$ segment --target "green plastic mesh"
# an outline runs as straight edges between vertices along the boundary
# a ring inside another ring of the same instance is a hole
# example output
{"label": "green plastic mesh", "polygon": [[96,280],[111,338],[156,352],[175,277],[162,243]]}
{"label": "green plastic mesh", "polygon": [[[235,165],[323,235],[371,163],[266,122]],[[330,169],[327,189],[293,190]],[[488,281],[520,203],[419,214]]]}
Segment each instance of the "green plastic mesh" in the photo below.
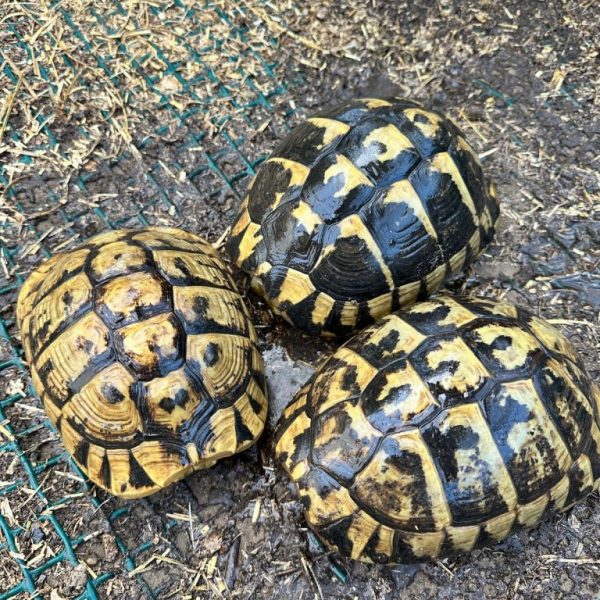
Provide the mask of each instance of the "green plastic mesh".
{"label": "green plastic mesh", "polygon": [[[206,3],[175,1],[147,3],[156,14],[173,6],[186,18],[176,24],[185,29],[179,50],[184,50],[185,59],[174,62],[163,47],[153,47],[154,56],[165,66],[161,74],[146,72],[144,56],[129,56],[127,44],[115,42],[103,50],[89,43],[79,20],[93,18],[111,40],[118,39],[119,33],[110,26],[111,13],[102,13],[89,6],[83,14],[69,11],[63,2],[51,3],[82,50],[92,53],[98,66],[116,86],[120,78],[110,69],[118,53],[120,62],[125,57],[156,99],[156,106],[184,131],[176,143],[182,153],[191,148],[198,148],[196,168],[184,170],[187,181],[193,184],[204,177],[211,177],[216,194],[222,188],[237,197],[241,195],[242,180],[252,173],[264,156],[246,156],[242,149],[246,138],[239,131],[251,132],[260,127],[265,114],[275,110],[274,100],[286,93],[286,84],[276,76],[276,64],[270,63],[246,40],[247,24],[252,18],[241,4],[231,15],[219,4]],[[14,407],[25,396],[36,392],[11,387],[11,380],[29,381],[17,335],[13,306],[24,277],[16,273],[17,261],[28,250],[9,240],[18,239],[15,223],[0,221],[0,307],[0,355],[8,358],[0,362],[0,428],[0,456],[8,457],[8,469],[0,477],[0,540],[0,560],[5,568],[18,570],[20,582],[7,589],[0,583],[0,600],[18,597],[36,596],[40,576],[62,561],[79,565],[75,550],[96,532],[75,536],[70,535],[58,509],[77,499],[89,503],[89,512],[100,510],[100,502],[90,491],[91,487],[79,469],[65,453],[48,456],[42,461],[33,459],[26,443],[33,434],[57,437],[57,433],[40,410],[24,428]],[[86,238],[85,223],[93,217],[96,230],[153,223],[148,213],[156,214],[157,204],[172,217],[180,210],[172,199],[173,192],[160,174],[162,162],[149,160],[145,174],[146,200],[131,197],[122,213],[113,216],[101,200],[73,207],[61,204],[59,194],[49,187],[53,227],[59,227],[65,240]],[[19,538],[25,530],[15,523],[2,499],[25,497],[31,509],[27,527],[41,527],[55,537],[60,551],[31,565],[19,551]],[[41,33],[34,45],[10,23],[9,28],[18,46],[34,58],[41,44],[56,49],[57,57],[75,74],[80,67],[68,55],[60,56],[60,46],[51,31]],[[233,40],[239,56],[223,53],[223,60],[235,61],[239,72],[239,88],[221,84],[218,71],[205,60],[205,54],[218,52]],[[44,478],[49,470],[58,468],[62,464],[69,464],[71,485],[67,496],[49,497],[44,490]],[[134,548],[127,547],[113,529],[112,534],[120,554],[115,572],[123,566],[130,572],[139,567],[137,558],[151,546],[151,541]],[[85,591],[77,598],[96,599],[100,587],[115,576],[113,572],[86,573]],[[56,148],[57,138],[46,114],[36,114],[40,129],[38,152]],[[17,210],[23,210],[20,201],[23,190],[20,183],[11,182],[4,165],[0,163],[0,185],[8,187],[6,194]],[[20,79],[8,60],[11,48],[0,47],[0,71],[15,86]],[[85,198],[90,184],[98,176],[95,170],[80,170],[73,181]],[[228,115],[219,120],[209,109],[217,103],[225,103],[246,126],[234,126]],[[204,146],[206,131],[199,125],[207,113],[218,134],[209,151]],[[204,29],[202,15],[207,10],[224,25],[218,36]],[[174,82],[187,101],[184,108],[164,90]],[[262,73],[244,74],[245,59],[252,55],[253,64],[261,65]],[[152,135],[133,140],[132,146],[141,152],[152,141]],[[126,517],[128,508],[123,507],[109,515],[111,525]],[[132,158],[130,148],[112,160],[111,168]],[[140,578],[138,582],[149,598],[161,596]],[[52,254],[42,239],[36,261]],[[171,124],[158,124],[153,132],[159,137],[166,134]],[[277,112],[285,118],[293,112],[293,107],[278,105]],[[127,14],[121,2],[113,0],[114,14]],[[30,228],[36,240],[40,237],[32,222],[27,221],[18,227]],[[129,32],[142,28],[133,16],[129,21]],[[20,141],[17,130],[6,130],[14,142]],[[50,81],[52,75],[41,68],[40,75]],[[200,94],[203,82],[212,93]],[[179,165],[170,163],[169,168],[180,172]],[[20,160],[26,163],[32,158],[24,154]],[[190,65],[195,65],[192,76],[188,73]],[[60,449],[60,444],[52,444],[54,451]]]}

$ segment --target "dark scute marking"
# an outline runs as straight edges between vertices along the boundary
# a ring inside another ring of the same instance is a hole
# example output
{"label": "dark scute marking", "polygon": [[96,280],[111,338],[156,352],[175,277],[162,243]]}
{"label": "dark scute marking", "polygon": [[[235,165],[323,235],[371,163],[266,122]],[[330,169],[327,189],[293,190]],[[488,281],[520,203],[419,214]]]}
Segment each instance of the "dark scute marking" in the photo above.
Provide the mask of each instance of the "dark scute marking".
{"label": "dark scute marking", "polygon": [[46,320],[41,327],[36,330],[37,322],[33,321],[29,334],[29,341],[31,348],[35,349],[35,357],[41,356],[48,347],[66,330],[77,323],[77,321],[89,313],[92,308],[92,302],[88,301],[77,308],[73,313],[68,315],[68,318],[62,319],[50,334],[49,331],[52,320]]}
{"label": "dark scute marking", "polygon": [[592,469],[592,473],[595,481],[600,477],[600,447],[594,440],[591,436],[588,439],[589,448],[588,446],[587,450],[587,454],[590,460]]}
{"label": "dark scute marking", "polygon": [[516,399],[509,395],[505,395],[505,401],[504,406],[500,406],[499,400],[494,394],[484,400],[486,414],[492,433],[499,447],[503,460],[507,463],[514,458],[514,453],[507,441],[513,426],[517,423],[525,423],[529,421],[532,415],[528,407],[519,403]]}
{"label": "dark scute marking", "polygon": [[130,470],[129,479],[129,485],[134,488],[139,489],[137,488],[153,487],[155,484],[144,469],[136,459],[132,452],[129,452],[129,466]]}
{"label": "dark scute marking", "polygon": [[123,292],[125,297],[135,292],[138,297],[133,310],[126,313],[121,311],[113,311],[105,302],[105,288],[101,287],[96,288],[96,292],[94,309],[108,327],[115,329],[131,323],[143,320],[162,313],[172,311],[172,304],[170,298],[172,292],[168,283],[161,279],[159,282],[161,290],[161,297],[155,304],[149,304],[145,302],[144,291],[135,286]]}
{"label": "dark scute marking", "polygon": [[317,260],[322,246],[322,240],[325,230],[325,226],[321,224],[309,226],[291,213],[300,205],[298,201],[290,202],[278,206],[274,211],[266,216],[262,225],[262,232],[266,249],[266,258],[271,265],[282,264],[305,273],[313,267]]}
{"label": "dark scute marking", "polygon": [[410,310],[402,314],[402,318],[414,328],[425,335],[435,335],[443,333],[452,333],[456,331],[456,325],[452,323],[441,325],[440,323],[445,320],[450,313],[451,308],[445,304],[440,304],[428,312],[412,311]]}
{"label": "dark scute marking", "polygon": [[[39,328],[37,334],[40,340],[45,340],[47,337],[49,329],[51,324],[51,320],[47,319],[43,323]],[[33,344],[32,347],[34,347]]]}
{"label": "dark scute marking", "polygon": [[[363,473],[351,491],[376,519],[390,527],[399,527],[406,531],[432,531],[436,530],[430,499],[427,492],[427,484],[421,456],[401,446],[396,439],[388,437],[384,440],[378,453],[373,460],[377,461],[379,456],[383,458],[383,464],[380,469],[384,476],[391,468],[399,476],[389,474],[386,479],[380,478],[369,478]],[[406,498],[410,498],[412,502],[412,513],[410,517],[398,523],[391,520],[390,513],[401,514],[405,505]],[[382,505],[388,509],[383,511]]]}
{"label": "dark scute marking", "polygon": [[568,475],[570,484],[569,485],[569,493],[565,505],[567,506],[582,499],[590,493],[593,489],[591,483],[585,481],[586,475],[585,473],[577,463],[574,463],[569,470]]}
{"label": "dark scute marking", "polygon": [[573,457],[578,456],[584,449],[591,437],[590,433],[593,425],[594,416],[587,409],[584,403],[580,402],[571,385],[556,373],[547,365],[535,373],[534,380],[544,406],[558,426],[562,436]]}
{"label": "dark scute marking", "polygon": [[[75,276],[83,270],[83,265],[79,264],[69,270],[69,267],[64,268],[61,275],[48,289],[47,288],[41,296],[36,298],[36,303],[39,304],[54,291],[57,289],[68,280]],[[46,280],[42,278],[35,287],[31,289],[30,297],[34,297],[39,291],[42,286],[46,284]]]}
{"label": "dark scute marking", "polygon": [[402,538],[400,532],[396,531],[394,534],[393,547],[393,561],[399,563],[410,563],[422,561],[423,557],[419,558],[415,555],[411,545]]}
{"label": "dark scute marking", "polygon": [[378,157],[387,151],[386,145],[380,141],[372,141],[368,146],[364,143],[368,136],[375,130],[389,126],[388,122],[375,115],[364,119],[352,129],[343,139],[338,146],[337,151],[345,155],[352,162],[366,173],[380,188],[391,184],[405,178],[412,169],[418,164],[420,157],[416,149],[408,148],[402,150],[395,156],[381,162]]}
{"label": "dark scute marking", "polygon": [[262,282],[265,292],[265,296],[268,298],[273,299],[278,297],[280,293],[282,284],[285,280],[288,269],[286,266],[280,265],[274,265],[262,278]]}
{"label": "dark scute marking", "polygon": [[[341,219],[356,212],[369,201],[375,190],[374,186],[363,184],[359,184],[344,195],[336,195],[345,187],[347,173],[341,172],[326,179],[325,175],[328,170],[335,165],[338,160],[346,163],[347,159],[333,153],[324,156],[312,169],[303,187],[300,197],[321,217],[324,222],[330,223]],[[348,168],[357,168],[348,166]]]}
{"label": "dark scute marking", "polygon": [[[202,333],[230,333],[245,336],[247,332],[238,330],[233,325],[219,323],[211,318],[209,303],[207,298],[203,296],[195,296],[192,306],[193,316],[183,314],[178,307],[175,311],[187,334],[192,335]],[[241,312],[244,310],[241,300],[237,299],[232,301],[228,300],[221,300],[225,305]]]}
{"label": "dark scute marking", "polygon": [[114,362],[114,352],[110,349],[102,353],[91,358],[86,368],[74,380],[69,383],[68,387],[70,395],[80,392],[83,386],[90,382],[98,373]]}
{"label": "dark scute marking", "polygon": [[327,422],[327,437],[325,443],[313,446],[311,455],[313,463],[321,467],[337,480],[348,485],[369,460],[376,448],[371,432],[357,430],[344,405],[349,403],[345,402],[337,405],[317,417],[313,423],[313,435],[315,440],[320,436],[324,423]]}
{"label": "dark scute marking", "polygon": [[196,394],[201,398],[201,402],[195,409],[191,417],[184,421],[181,425],[179,431],[179,437],[184,443],[195,442],[201,455],[204,450],[204,447],[211,437],[213,433],[210,423],[210,417],[217,411],[217,406],[206,390],[199,375],[199,365],[194,366],[189,361],[185,368],[186,375]]}
{"label": "dark scute marking", "polygon": [[505,350],[509,348],[512,344],[512,337],[505,335],[501,335],[494,339],[491,345],[492,349],[499,350]]}
{"label": "dark scute marking", "polygon": [[251,406],[253,410],[256,414],[260,414],[261,410],[262,410],[262,405],[260,401],[256,398],[249,394],[248,393],[248,398]]}
{"label": "dark scute marking", "polygon": [[[429,364],[429,354],[442,348],[440,342],[454,340],[456,336],[451,334],[442,334],[438,337],[432,336],[425,340],[411,355],[410,360],[412,365],[429,387],[431,392],[443,406],[447,407],[472,402],[479,396],[485,395],[487,389],[493,386],[494,382],[492,378],[485,378],[481,373],[476,380],[469,380],[469,387],[463,379],[455,377],[456,372],[464,365],[463,361],[468,360],[469,356],[465,356],[461,353],[455,356],[448,354],[433,369]],[[465,383],[466,390],[462,388],[462,383]]]}
{"label": "dark scute marking", "polygon": [[405,351],[401,348],[397,348],[399,336],[398,330],[393,329],[377,343],[368,342],[371,336],[371,331],[362,332],[353,337],[347,344],[347,347],[358,353],[370,363],[377,367],[381,368],[393,361],[407,356]]}
{"label": "dark scute marking", "polygon": [[[298,486],[301,491],[311,490],[320,498],[326,499],[332,493],[339,490],[341,486],[336,480],[321,469],[317,467],[312,467],[308,472],[304,474],[298,482]],[[310,506],[310,500],[307,496],[303,494],[302,501],[307,510]],[[324,519],[327,520],[326,514]]]}
{"label": "dark scute marking", "polygon": [[419,290],[417,295],[417,299],[418,301],[422,301],[426,300],[429,296],[429,292],[427,286],[426,279],[423,278],[420,282]]}
{"label": "dark scute marking", "polygon": [[[347,336],[352,333],[355,329],[352,325],[342,323],[343,312],[346,302],[340,300],[336,300],[327,317],[324,326],[319,327],[319,331],[325,331],[331,333],[333,333],[339,337]],[[312,327],[307,330],[308,331],[312,330]]]}
{"label": "dark scute marking", "polygon": [[[493,202],[488,193],[488,184],[484,176],[481,168],[477,163],[475,157],[468,151],[461,148],[455,139],[450,146],[448,151],[455,163],[469,191],[478,214],[481,215],[486,207],[490,206]],[[495,220],[493,213],[491,217]]]}
{"label": "dark scute marking", "polygon": [[73,300],[73,296],[70,291],[66,291],[62,296],[62,301],[66,308],[69,308],[72,304]]}
{"label": "dark scute marking", "polygon": [[118,260],[122,257],[122,253],[116,253],[114,256],[114,260]]}
{"label": "dark scute marking", "polygon": [[[225,243],[225,250],[233,263],[238,264],[240,256],[240,244],[247,228],[247,227],[235,235],[229,235]],[[238,222],[244,215],[246,211],[241,211],[236,217],[232,225],[232,230],[235,228]],[[250,270],[254,270],[259,264],[251,262],[252,266]]]}
{"label": "dark scute marking", "polygon": [[87,468],[87,464],[89,449],[89,443],[86,439],[81,439],[74,451],[73,456],[76,461],[85,468]]}
{"label": "dark scute marking", "polygon": [[[258,266],[267,260],[267,249],[263,238],[259,240],[249,255],[244,259],[239,267],[248,273],[254,273]],[[255,233],[254,236],[256,238],[264,232],[261,230]]]}
{"label": "dark scute marking", "polygon": [[438,240],[442,247],[446,258],[453,256],[466,246],[476,229],[476,225],[469,209],[463,201],[460,190],[449,174],[439,172],[427,163],[423,163],[412,172],[409,179],[423,202],[438,235]]}
{"label": "dark scute marking", "polygon": [[116,404],[120,402],[125,399],[124,394],[120,392],[118,388],[113,385],[108,383],[104,383],[101,388],[101,392],[108,402],[112,404]]}
{"label": "dark scute marking", "polygon": [[370,537],[363,551],[363,555],[367,557],[375,563],[378,564],[384,564],[390,561],[391,557],[385,554],[386,553],[377,552],[376,548],[378,543],[380,539],[381,527],[377,527]]}
{"label": "dark scute marking", "polygon": [[250,440],[254,439],[254,435],[252,433],[248,428],[241,415],[237,408],[234,408],[234,416],[236,436],[237,444],[238,446]]}
{"label": "dark scute marking", "polygon": [[83,336],[78,336],[76,342],[78,350],[82,350],[88,355],[90,355],[92,350],[94,346],[93,342],[91,340],[87,339]]}
{"label": "dark scute marking", "polygon": [[501,326],[507,325],[500,319],[487,318],[472,322],[465,326],[462,336],[469,346],[474,350],[476,355],[490,372],[501,378],[509,377],[513,380],[520,378],[526,379],[530,377],[536,368],[547,357],[541,346],[528,352],[523,363],[509,370],[501,358],[495,355],[494,351],[501,351],[510,348],[513,343],[513,338],[509,335],[501,335],[497,337],[489,344],[482,342],[478,330],[484,320],[483,326],[497,324]]}
{"label": "dark scute marking", "polygon": [[111,471],[110,464],[108,460],[108,456],[105,452],[102,462],[101,467],[99,474],[99,478],[101,482],[105,487],[105,488],[110,490],[111,486]]}
{"label": "dark scute marking", "polygon": [[[496,482],[497,473],[491,471],[489,464],[481,458],[481,453],[486,451],[478,433],[467,425],[455,425],[443,431],[441,426],[446,413],[442,413],[422,431],[438,468],[455,525],[478,524],[481,520],[498,515],[509,510],[502,496]],[[459,449],[462,462],[459,464],[457,454]],[[467,458],[464,451],[470,451]],[[471,479],[473,484],[469,485]]]}
{"label": "dark scute marking", "polygon": [[332,355],[327,361],[317,375],[310,390],[309,397],[309,404],[316,409],[320,403],[329,396],[331,387],[332,380],[329,374],[343,372],[341,389],[348,392],[348,398],[359,395],[361,390],[357,383],[357,366],[349,364],[343,360]]}
{"label": "dark scute marking", "polygon": [[[534,420],[531,425],[537,430],[530,430],[528,444],[536,447],[542,459],[542,466],[527,460],[526,444],[515,450],[510,446],[508,439],[512,428],[516,423],[528,423],[534,416],[527,406],[520,404],[518,400],[505,392],[502,397],[503,406],[500,405],[500,400],[496,391],[486,397],[484,401],[485,410],[492,435],[510,474],[518,493],[519,501],[523,503],[531,501],[543,494],[551,487],[557,483],[564,474],[559,467],[555,450],[550,444],[548,439],[538,431]],[[540,469],[544,469],[545,475],[540,477]]]}
{"label": "dark scute marking", "polygon": [[176,257],[174,261],[174,266],[186,276],[186,277],[191,278],[194,276],[192,272],[189,269],[186,263],[182,258],[178,257]]}
{"label": "dark scute marking", "polygon": [[292,174],[290,170],[286,169],[281,163],[273,161],[267,161],[261,165],[251,186],[248,192],[248,210],[251,220],[255,223],[261,223],[266,215],[271,211],[276,199],[279,194],[283,194],[280,202],[286,202],[290,196],[296,197],[300,186],[290,186]]}
{"label": "dark scute marking", "polygon": [[211,341],[207,346],[204,353],[203,359],[205,363],[208,367],[211,367],[218,363],[220,356],[220,349],[219,345]]}
{"label": "dark scute marking", "polygon": [[384,118],[398,127],[403,134],[410,139],[421,157],[425,158],[430,157],[435,154],[447,150],[454,136],[446,125],[447,121],[444,119],[437,128],[437,133],[433,137],[425,135],[416,125],[418,116],[413,123],[408,118],[404,112],[405,106],[394,106],[385,113]]}
{"label": "dark scute marking", "polygon": [[267,390],[266,376],[264,370],[264,364],[261,362],[257,363],[261,366],[255,366],[255,363],[250,362],[249,366],[251,374],[261,390],[266,394]]}
{"label": "dark scute marking", "polygon": [[294,438],[293,442],[294,448],[291,457],[293,464],[297,464],[303,460],[308,459],[310,455],[311,444],[312,440],[310,426]]}
{"label": "dark scute marking", "polygon": [[353,520],[353,515],[345,517],[333,523],[322,528],[319,533],[329,543],[337,547],[341,553],[347,556],[351,554],[353,546],[353,541],[349,538],[348,533],[349,528]]}
{"label": "dark scute marking", "polygon": [[276,148],[273,153],[273,156],[280,157],[295,161],[310,167],[324,154],[330,151],[342,137],[338,136],[326,145],[324,143],[325,128],[319,127],[311,122],[305,121],[295,128],[290,135],[283,140]]}
{"label": "dark scute marking", "polygon": [[359,236],[339,237],[339,227],[333,227],[326,234],[325,246],[329,246],[330,240],[333,246],[332,251],[322,258],[310,275],[312,281],[316,289],[326,292],[335,299],[343,301],[351,300],[366,301],[389,292],[389,287],[379,262],[370,250],[366,240]]}
{"label": "dark scute marking", "polygon": [[413,122],[418,123],[425,124],[429,124],[430,120],[427,116],[423,114],[417,113],[413,119]]}
{"label": "dark scute marking", "polygon": [[173,326],[173,332],[166,337],[161,336],[155,331],[148,337],[146,345],[152,354],[144,357],[143,361],[137,360],[133,354],[125,352],[123,336],[119,333],[115,336],[114,347],[120,361],[142,381],[148,381],[156,377],[162,377],[182,366],[185,361],[186,340],[185,333],[174,315],[169,315],[168,320],[169,324]]}
{"label": "dark scute marking", "polygon": [[376,428],[383,433],[390,433],[402,426],[405,425],[400,419],[398,414],[387,414],[385,409],[387,405],[400,403],[407,399],[412,391],[412,387],[408,384],[400,385],[389,390],[388,395],[383,399],[381,395],[383,386],[385,385],[385,380],[383,377],[377,384],[366,390],[362,398],[362,405],[366,416],[369,422]]}
{"label": "dark scute marking", "polygon": [[415,215],[413,210],[404,202],[385,203],[386,188],[377,191],[373,201],[361,210],[364,214],[364,220],[372,236],[379,248],[385,261],[392,273],[394,283],[398,286],[423,278],[444,262],[444,258],[441,246],[428,232],[419,218]]}
{"label": "dark scute marking", "polygon": [[176,407],[184,408],[189,400],[189,396],[188,392],[184,389],[179,389],[176,393],[174,397],[165,397],[160,400],[159,405],[161,409],[169,413],[172,413]]}

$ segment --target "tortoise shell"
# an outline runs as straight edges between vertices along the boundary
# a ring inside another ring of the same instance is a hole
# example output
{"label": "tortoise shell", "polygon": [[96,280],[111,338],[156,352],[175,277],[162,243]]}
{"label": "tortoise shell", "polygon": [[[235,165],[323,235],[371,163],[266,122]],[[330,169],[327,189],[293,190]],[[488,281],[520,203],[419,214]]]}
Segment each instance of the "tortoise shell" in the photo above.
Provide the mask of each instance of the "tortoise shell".
{"label": "tortoise shell", "polygon": [[251,275],[253,288],[264,297],[276,313],[310,334],[345,335],[400,307],[406,306],[435,292],[447,278],[468,266],[491,241],[499,211],[493,185],[486,183],[478,157],[461,132],[448,118],[406,99],[359,99],[309,118],[293,131],[259,168],[231,230],[227,247],[236,264]]}
{"label": "tortoise shell", "polygon": [[600,486],[600,394],[568,340],[548,323],[511,304],[442,296],[388,316],[354,337],[325,362],[285,410],[275,438],[276,454],[298,489],[308,523],[329,546],[355,559],[370,562],[410,562],[460,552],[505,539],[516,527],[536,525],[549,510],[562,510]]}
{"label": "tortoise shell", "polygon": [[35,388],[52,423],[56,426],[70,455],[94,483],[116,495],[131,498],[149,495],[195,470],[210,466],[218,459],[248,449],[262,433],[267,410],[263,360],[257,347],[256,333],[232,277],[212,246],[196,235],[175,229],[152,227],[140,230],[119,230],[98,235],[76,249],[52,257],[31,274],[20,291],[17,310],[24,349]]}

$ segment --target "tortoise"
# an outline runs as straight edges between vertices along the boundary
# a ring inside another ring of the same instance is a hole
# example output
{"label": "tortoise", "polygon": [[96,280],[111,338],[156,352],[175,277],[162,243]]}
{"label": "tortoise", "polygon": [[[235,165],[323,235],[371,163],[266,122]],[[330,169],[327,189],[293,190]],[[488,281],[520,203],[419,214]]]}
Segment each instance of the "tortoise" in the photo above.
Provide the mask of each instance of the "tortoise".
{"label": "tortoise", "polygon": [[18,299],[17,313],[25,353],[35,389],[42,399],[47,414],[61,435],[65,447],[92,482],[119,497],[134,498],[151,494],[195,470],[209,467],[219,459],[249,448],[262,433],[267,413],[264,367],[255,330],[228,268],[211,245],[196,235],[172,228],[150,227],[139,230],[118,230],[99,234],[74,250],[53,256],[34,271],[24,284]]}
{"label": "tortoise", "polygon": [[310,117],[296,128],[260,166],[237,215],[226,245],[234,262],[252,276],[252,288],[264,297],[273,310],[292,324],[310,334],[346,335],[391,312],[433,294],[448,277],[466,268],[491,241],[499,211],[494,184],[486,181],[477,155],[457,126],[447,117],[403,98],[371,98],[354,100]]}
{"label": "tortoise", "polygon": [[387,316],[352,338],[323,364],[284,411],[274,440],[276,454],[298,490],[308,524],[329,547],[360,561],[379,563],[410,562],[445,556],[503,540],[516,528],[534,526],[550,511],[562,511],[600,486],[600,390],[590,378],[570,342],[549,323],[510,303],[442,295]]}

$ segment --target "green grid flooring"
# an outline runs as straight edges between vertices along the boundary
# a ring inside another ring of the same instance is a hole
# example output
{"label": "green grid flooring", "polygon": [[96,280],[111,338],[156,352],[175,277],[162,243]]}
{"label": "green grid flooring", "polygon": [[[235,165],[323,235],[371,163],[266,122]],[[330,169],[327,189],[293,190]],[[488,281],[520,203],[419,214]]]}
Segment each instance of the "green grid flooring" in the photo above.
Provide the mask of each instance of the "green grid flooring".
{"label": "green grid flooring", "polygon": [[[236,25],[232,16],[209,1],[191,8],[184,0],[157,3],[152,9],[157,16],[163,7],[174,5],[184,11],[187,34],[182,42],[188,59],[203,67],[194,80],[187,80],[182,73],[185,61],[172,63],[159,46],[153,48],[165,68],[160,76],[147,74],[144,68],[144,58],[131,58],[131,65],[159,99],[157,108],[165,109],[187,133],[180,143],[182,152],[202,145],[206,133],[193,124],[211,102],[227,102],[241,115],[249,133],[255,131],[260,125],[254,114],[257,108],[273,112],[273,100],[286,92],[286,85],[276,77],[275,64],[268,63],[249,44],[241,56],[250,55],[261,64],[264,78],[270,83],[265,92],[240,70],[242,84],[250,87],[249,101],[240,102],[231,88],[220,82],[218,73],[206,63],[203,57],[206,52],[219,51],[225,40],[210,36],[210,48],[197,47],[196,40],[203,27],[199,19],[199,11],[214,11],[220,20],[228,25],[228,37],[244,43],[247,29]],[[60,540],[61,552],[34,567],[28,566],[18,547],[18,540],[25,530],[21,527],[11,527],[8,518],[0,513],[0,552],[8,552],[20,571],[22,581],[8,590],[0,583],[0,600],[6,600],[23,594],[38,598],[37,586],[40,576],[59,563],[66,562],[76,567],[79,563],[75,550],[93,534],[69,537],[60,516],[51,509],[70,503],[69,497],[52,500],[43,492],[41,483],[46,472],[61,463],[66,463],[78,478],[77,493],[82,493],[91,511],[100,510],[101,503],[90,491],[91,487],[81,472],[64,451],[42,462],[34,462],[23,449],[23,443],[33,431],[43,428],[56,435],[51,424],[43,416],[38,424],[19,430],[9,418],[10,409],[23,397],[17,393],[0,398],[0,424],[5,432],[0,438],[0,452],[16,457],[24,476],[3,485],[0,473],[0,502],[10,494],[23,489],[33,490],[39,505],[45,507],[31,516],[32,525],[49,524]],[[170,199],[170,190],[160,183],[160,163],[156,160],[145,175],[145,182],[152,190],[147,203],[132,200],[129,210],[119,219],[112,219],[100,204],[96,207],[67,208],[60,205],[56,193],[50,192],[50,199],[57,204],[53,219],[60,221],[66,236],[85,237],[81,220],[93,216],[100,229],[149,225],[147,211],[158,202],[172,214],[178,214],[178,208]],[[247,157],[241,149],[245,139],[229,129],[226,118],[215,123],[219,132],[218,149],[211,152],[204,150],[198,155],[198,166],[186,174],[191,185],[208,174],[216,177],[221,186],[240,198],[242,180],[255,172],[255,168],[265,157]],[[17,377],[29,382],[27,368],[22,359],[22,349],[15,338],[16,328],[13,310],[0,312],[0,338],[8,348],[9,358],[0,364],[0,380]],[[85,51],[94,54],[98,67],[118,86],[118,77],[110,70],[111,57],[97,52],[78,25],[76,15],[70,14],[57,0],[53,5]],[[120,554],[115,570],[134,571],[138,556],[152,547],[152,542],[147,542],[135,548],[128,548],[113,529],[112,534]],[[197,102],[192,109],[180,111],[160,89],[160,80],[168,76],[175,77],[183,92]],[[8,281],[0,270],[0,307],[13,303],[24,278],[15,274]],[[102,585],[115,576],[114,572],[101,572],[94,577],[88,573],[84,591],[77,599],[95,600]],[[38,149],[52,148],[57,144],[57,138],[47,123],[48,115],[37,114],[45,142]],[[0,251],[10,271],[23,248],[8,245],[0,240]],[[193,88],[200,80],[213,84],[218,94],[213,97],[200,97]],[[19,79],[3,56],[6,48],[0,48],[0,69],[14,85]],[[89,182],[98,174],[81,172],[73,182],[85,196]],[[108,24],[109,16],[87,9],[108,36],[116,33]],[[8,28],[31,58],[37,50],[20,37],[17,28],[9,24]],[[107,515],[111,526],[127,515],[129,507],[123,507]],[[18,185],[9,188],[7,194],[18,210],[25,210],[18,200],[20,189]],[[160,598],[160,590],[152,590],[140,576],[135,575],[148,598]],[[6,240],[13,237],[12,224],[5,224],[1,232]],[[4,167],[0,163],[0,184],[7,187],[9,183]],[[234,173],[227,173],[222,161],[233,162],[238,166]],[[119,0],[113,0],[115,13],[126,14],[126,10]],[[57,41],[47,31],[39,41],[53,45]],[[52,256],[43,240],[38,258]],[[62,56],[66,66],[75,73],[78,68],[67,56]],[[133,140],[142,153],[149,139]],[[39,73],[47,80],[51,76],[42,67]],[[118,52],[127,54],[127,47],[119,43]],[[288,105],[284,117],[292,116],[293,108]],[[116,162],[132,158],[125,152]],[[244,5],[238,5],[235,12],[244,14]],[[166,125],[156,130],[156,134],[163,135]],[[139,24],[133,16],[130,21],[139,29]],[[36,232],[31,222],[24,226]],[[28,394],[36,395],[30,383]],[[180,172],[179,164],[169,165]],[[8,131],[18,142],[18,134]]]}

